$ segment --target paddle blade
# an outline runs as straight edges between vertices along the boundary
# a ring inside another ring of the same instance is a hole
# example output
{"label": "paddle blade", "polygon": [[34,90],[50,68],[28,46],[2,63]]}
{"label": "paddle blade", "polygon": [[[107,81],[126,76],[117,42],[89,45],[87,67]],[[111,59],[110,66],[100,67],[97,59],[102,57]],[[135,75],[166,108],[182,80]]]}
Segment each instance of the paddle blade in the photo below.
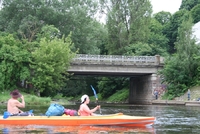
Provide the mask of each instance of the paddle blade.
{"label": "paddle blade", "polygon": [[[97,104],[98,102],[98,98],[95,90],[92,85],[90,85],[94,93],[95,99],[96,97]],[[102,115],[101,108],[99,109],[100,111],[101,116]]]}
{"label": "paddle blade", "polygon": [[29,110],[29,114],[32,114],[33,112],[33,110]]}
{"label": "paddle blade", "polygon": [[91,86],[91,87],[94,93],[95,98],[98,99],[96,92],[92,85]]}
{"label": "paddle blade", "polygon": [[6,111],[5,113],[4,111],[3,119],[4,119],[8,118],[11,114],[10,113]]}

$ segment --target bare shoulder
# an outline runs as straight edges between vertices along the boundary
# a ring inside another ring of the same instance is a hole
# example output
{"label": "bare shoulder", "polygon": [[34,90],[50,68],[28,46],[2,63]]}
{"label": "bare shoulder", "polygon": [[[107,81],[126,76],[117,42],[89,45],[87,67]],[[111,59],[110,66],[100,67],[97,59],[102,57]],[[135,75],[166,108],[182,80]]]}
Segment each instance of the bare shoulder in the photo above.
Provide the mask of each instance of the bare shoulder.
{"label": "bare shoulder", "polygon": [[9,98],[8,103],[19,103],[19,101],[15,99],[10,99]]}
{"label": "bare shoulder", "polygon": [[86,104],[82,104],[81,103],[80,108],[84,108],[88,106]]}

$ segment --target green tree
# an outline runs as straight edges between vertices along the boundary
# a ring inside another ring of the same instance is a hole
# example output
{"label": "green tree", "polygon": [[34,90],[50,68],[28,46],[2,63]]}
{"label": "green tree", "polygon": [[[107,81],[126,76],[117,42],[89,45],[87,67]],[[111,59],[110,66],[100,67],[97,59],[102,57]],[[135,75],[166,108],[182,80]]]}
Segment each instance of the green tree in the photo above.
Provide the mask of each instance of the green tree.
{"label": "green tree", "polygon": [[167,52],[168,40],[162,32],[164,26],[156,20],[157,19],[152,18],[150,24],[151,24],[149,28],[151,32],[150,32],[151,34],[149,36],[148,43],[136,42],[138,43],[130,44],[130,45],[125,47],[126,53],[126,55],[135,55],[142,56],[140,55],[147,56],[152,56],[157,55],[166,56],[167,54]]}
{"label": "green tree", "polygon": [[0,58],[1,56],[0,65],[0,84],[1,90],[9,90],[17,87],[22,85],[20,84],[22,80],[26,80],[30,75],[29,68],[28,63],[29,65],[31,55],[30,54],[24,47],[24,46],[20,40],[14,38],[13,35],[1,34],[0,37]]}
{"label": "green tree", "polygon": [[[106,54],[123,55],[135,55],[133,48],[139,44],[145,46],[147,44],[150,32],[150,29],[149,29],[152,11],[152,7],[150,1],[148,0],[131,0],[133,1],[127,0],[100,0],[101,6],[101,12],[106,14],[106,25],[108,33],[108,41],[106,45],[105,43],[105,47],[108,53]],[[124,78],[102,78],[98,83],[98,88],[103,98],[107,98],[117,90],[119,90],[128,85],[125,81],[126,84],[124,84],[118,85],[120,80],[120,83],[124,81]],[[146,53],[146,50],[142,51],[147,54],[149,51]],[[141,46],[137,49],[142,53],[139,49],[141,48]]]}
{"label": "green tree", "polygon": [[19,26],[18,33],[21,38],[24,39],[29,40],[27,41],[31,42],[36,39],[36,36],[37,34],[40,30],[42,26],[42,24],[38,19],[38,18],[34,16],[29,15],[25,17],[22,20],[20,25]]}
{"label": "green tree", "polygon": [[189,10],[189,11],[194,7],[199,4],[200,4],[200,0],[182,0],[181,6],[180,6],[179,10],[184,9]]}
{"label": "green tree", "polygon": [[164,68],[161,72],[164,78],[164,81],[168,83],[168,91],[167,93],[170,99],[174,98],[174,97],[182,95],[189,87],[194,85],[194,79],[198,73],[197,70],[199,63],[195,62],[194,55],[199,55],[198,48],[199,47],[195,44],[195,40],[193,37],[192,31],[193,21],[191,15],[188,13],[184,15],[182,24],[181,24],[179,29],[178,32],[178,38],[176,44],[177,53],[168,59],[166,61]]}
{"label": "green tree", "polygon": [[106,23],[108,30],[108,43],[106,46],[107,49],[109,54],[121,54],[125,53],[125,51],[124,47],[134,43],[137,42],[146,42],[148,38],[150,32],[148,27],[150,23],[149,22],[149,21],[151,17],[152,10],[151,3],[147,0],[136,0],[132,1],[126,0],[111,0],[109,1],[101,0],[102,9],[105,9],[107,13],[107,19]]}
{"label": "green tree", "polygon": [[74,75],[69,78],[69,79],[66,83],[66,84],[62,89],[62,91],[63,95],[73,97],[79,96],[85,94],[89,95],[90,96],[94,96],[94,94],[92,90],[90,85],[94,85],[94,87],[97,93],[99,93],[98,89],[96,89],[95,86],[96,88],[97,82],[97,81],[100,77],[97,76],[97,77],[80,76],[78,76]]}
{"label": "green tree", "polygon": [[196,23],[200,21],[200,15],[199,17],[200,11],[200,4],[196,5],[193,9],[192,7],[191,12],[194,22],[195,23]]}
{"label": "green tree", "polygon": [[[40,0],[29,1],[23,0],[17,0],[13,1],[9,0],[3,0],[3,7],[1,10],[0,14],[1,18],[3,18],[0,22],[2,32],[3,31],[5,31],[11,33],[15,33],[19,30],[19,26],[22,24],[21,21],[23,22],[26,17],[28,20],[28,16],[36,17],[38,13],[39,10],[44,7],[44,2],[43,2]],[[31,22],[32,24],[35,22]],[[39,20],[41,19],[36,18]],[[44,14],[43,16],[45,16]],[[35,21],[35,18],[34,19]]]}
{"label": "green tree", "polygon": [[150,44],[138,42],[138,43],[133,44],[126,47],[125,50],[126,48],[126,54],[124,55],[140,56],[153,56],[157,55],[166,56],[167,54],[166,50],[162,48],[155,44]]}
{"label": "green tree", "polygon": [[49,41],[44,38],[43,37],[39,43],[39,47],[33,52],[32,53],[32,63],[30,66],[32,70],[31,74],[32,74],[31,78],[29,82],[33,84],[36,92],[39,97],[40,93],[44,91],[45,89],[51,92],[52,90],[57,91],[61,90],[61,89],[64,84],[66,79],[69,74],[67,72],[69,65],[70,67],[70,62],[74,55],[70,48],[72,44],[70,37],[69,35],[68,37],[64,39],[65,38],[61,39],[55,38]]}
{"label": "green tree", "polygon": [[171,20],[170,18],[170,23],[168,23],[164,29],[166,30],[162,32],[164,33],[162,34],[167,35],[165,36],[169,39],[168,46],[169,50],[167,51],[171,54],[172,54],[176,52],[175,43],[177,40],[178,33],[178,29],[182,23],[183,19],[183,17],[186,13],[187,14],[188,11],[186,10],[180,10],[178,11],[172,15]]}
{"label": "green tree", "polygon": [[37,33],[37,40],[41,40],[41,38],[45,38],[47,41],[50,40],[57,38],[59,38],[61,35],[60,30],[55,27],[56,26],[50,25],[44,25],[41,29],[39,33]]}
{"label": "green tree", "polygon": [[168,43],[169,41],[167,37],[163,34],[163,30],[165,27],[164,23],[163,25],[156,20],[157,19],[152,18],[151,21],[151,23],[150,27],[151,33],[149,37],[148,44],[149,42],[151,49],[152,47],[152,52],[153,56],[154,54],[157,55],[155,54],[159,55],[158,54],[163,56],[167,54],[168,47]]}
{"label": "green tree", "polygon": [[112,95],[114,93],[118,90],[120,90],[124,87],[128,85],[129,79],[125,78],[120,78],[104,77],[98,82],[98,86],[97,86],[100,93],[101,93],[101,97],[105,99]]}
{"label": "green tree", "polygon": [[96,41],[102,40],[101,39],[101,34],[105,34],[100,32],[103,32],[98,28],[102,29],[101,28],[97,23],[95,19],[95,15],[97,11],[97,3],[96,1],[88,0],[70,0],[70,2],[65,0],[61,0],[63,11],[62,9],[63,19],[62,17],[59,26],[58,23],[54,24],[63,34],[68,35],[71,31],[72,33],[72,37],[71,37],[75,47],[79,49],[79,53],[84,54],[99,54],[100,52],[99,47],[98,49],[99,42]]}
{"label": "green tree", "polygon": [[154,17],[160,24],[165,25],[169,23],[172,16],[170,12],[160,11],[162,12],[159,12],[153,15],[153,19]]}
{"label": "green tree", "polygon": [[19,37],[24,39],[28,39],[29,41],[33,41],[36,39],[36,35],[42,31],[41,27],[47,25],[51,25],[60,30],[60,36],[67,35],[72,33],[71,38],[74,44],[75,48],[79,48],[79,53],[88,54],[90,53],[95,54],[99,54],[100,52],[98,46],[101,45],[99,41],[101,39],[104,43],[104,38],[98,35],[105,33],[100,33],[103,31],[101,26],[97,26],[97,21],[95,20],[95,16],[97,9],[97,2],[89,0],[67,0],[69,1],[63,0],[34,0],[30,1],[24,0],[17,0],[13,1],[7,0],[3,0],[3,7],[0,12],[0,30],[5,31],[11,33],[19,33]]}
{"label": "green tree", "polygon": [[140,42],[127,46],[125,49],[126,49],[126,55],[139,56],[145,56],[143,55],[147,56],[151,56],[152,54],[152,49],[149,44]]}

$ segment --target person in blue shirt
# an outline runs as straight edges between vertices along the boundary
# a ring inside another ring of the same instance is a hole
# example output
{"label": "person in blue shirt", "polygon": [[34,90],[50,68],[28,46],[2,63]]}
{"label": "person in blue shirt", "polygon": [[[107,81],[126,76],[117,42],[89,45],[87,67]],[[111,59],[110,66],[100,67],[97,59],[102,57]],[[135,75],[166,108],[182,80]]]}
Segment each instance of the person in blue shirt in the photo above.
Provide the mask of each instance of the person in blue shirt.
{"label": "person in blue shirt", "polygon": [[156,101],[158,98],[158,92],[159,91],[155,90],[154,94],[155,96]]}
{"label": "person in blue shirt", "polygon": [[187,93],[188,95],[188,102],[190,99],[190,89],[189,88]]}

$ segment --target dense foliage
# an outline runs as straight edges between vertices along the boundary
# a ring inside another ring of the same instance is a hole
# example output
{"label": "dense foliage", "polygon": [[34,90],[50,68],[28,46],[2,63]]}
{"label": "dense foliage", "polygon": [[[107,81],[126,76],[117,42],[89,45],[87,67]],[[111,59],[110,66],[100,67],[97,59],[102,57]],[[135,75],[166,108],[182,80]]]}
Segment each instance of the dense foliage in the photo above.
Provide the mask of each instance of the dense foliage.
{"label": "dense foliage", "polygon": [[163,75],[164,79],[165,82],[168,83],[168,90],[167,94],[169,95],[169,99],[173,99],[174,97],[182,95],[187,89],[189,87],[194,86],[198,83],[196,83],[198,74],[198,66],[200,65],[195,59],[195,55],[200,55],[199,50],[199,46],[195,44],[195,40],[193,36],[191,26],[192,28],[193,22],[190,13],[188,13],[183,16],[183,21],[178,30],[178,36],[176,44],[176,47],[177,53],[167,59],[166,65],[165,66],[161,73]]}
{"label": "dense foliage", "polygon": [[28,64],[30,61],[31,54],[25,49],[23,44],[21,41],[14,38],[13,35],[8,34],[2,34],[0,37],[0,55],[1,59],[0,70],[0,89],[1,91],[8,90],[11,88],[16,88],[17,85],[20,84],[20,80],[23,80],[29,77],[30,75],[29,67]]}
{"label": "dense foliage", "polygon": [[[125,55],[145,55],[149,56],[160,55],[166,58],[165,65],[161,74],[165,83],[167,84],[167,96],[171,99],[184,93],[186,89],[194,85],[199,85],[200,81],[199,62],[200,57],[198,45],[192,35],[192,26],[199,21],[200,0],[183,0],[179,11],[173,14],[163,11],[152,15],[152,6],[150,0],[61,0],[2,0],[2,7],[0,11],[0,83],[0,90],[10,90],[14,88],[23,88],[24,92],[45,96],[56,96],[57,93],[64,96],[76,96],[87,93],[91,95],[92,93],[90,86],[92,84],[101,94],[103,98],[108,98],[115,92],[120,89],[129,88],[129,78],[123,77],[85,77],[73,76],[67,73],[68,68],[71,60],[76,53],[85,54],[102,54]],[[101,22],[97,21],[101,18]]]}
{"label": "dense foliage", "polygon": [[70,38],[62,39],[58,39],[56,38],[52,40],[48,41],[44,38],[43,37],[39,43],[38,49],[37,47],[34,52],[31,53],[33,58],[32,57],[32,61],[30,65],[30,69],[34,71],[33,72],[30,81],[34,86],[36,91],[40,93],[46,89],[49,92],[54,92],[54,94],[59,91],[66,81],[67,74],[68,76],[67,70],[70,65],[70,62],[73,57],[73,54],[69,48],[70,48],[70,44],[71,42]]}

